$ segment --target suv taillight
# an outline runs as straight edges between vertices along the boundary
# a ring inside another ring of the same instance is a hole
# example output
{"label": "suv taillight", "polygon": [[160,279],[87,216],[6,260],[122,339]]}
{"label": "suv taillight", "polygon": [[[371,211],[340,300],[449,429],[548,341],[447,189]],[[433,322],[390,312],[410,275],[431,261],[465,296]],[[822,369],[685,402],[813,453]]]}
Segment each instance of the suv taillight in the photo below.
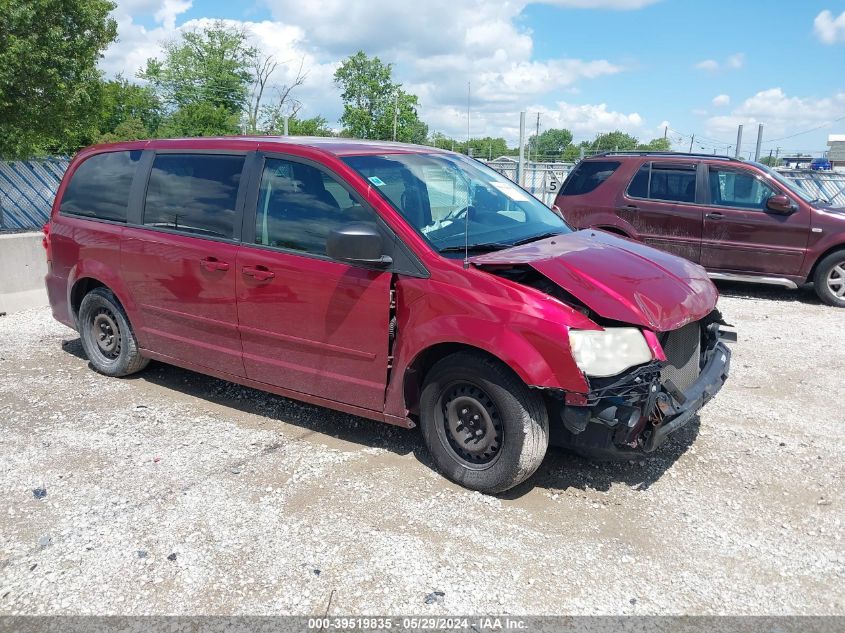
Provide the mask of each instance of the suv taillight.
{"label": "suv taillight", "polygon": [[42,228],[42,232],[45,234],[42,240],[42,244],[46,252],[48,262],[52,261],[52,256],[50,236],[50,224],[48,221]]}

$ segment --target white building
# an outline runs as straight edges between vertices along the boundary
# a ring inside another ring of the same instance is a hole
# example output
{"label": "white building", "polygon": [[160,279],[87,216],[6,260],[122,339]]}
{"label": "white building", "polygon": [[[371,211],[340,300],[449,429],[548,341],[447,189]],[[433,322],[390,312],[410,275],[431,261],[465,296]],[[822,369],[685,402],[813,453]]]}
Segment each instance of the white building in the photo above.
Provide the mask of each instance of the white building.
{"label": "white building", "polygon": [[828,157],[835,171],[845,172],[845,134],[830,134],[827,143],[830,148],[828,151]]}

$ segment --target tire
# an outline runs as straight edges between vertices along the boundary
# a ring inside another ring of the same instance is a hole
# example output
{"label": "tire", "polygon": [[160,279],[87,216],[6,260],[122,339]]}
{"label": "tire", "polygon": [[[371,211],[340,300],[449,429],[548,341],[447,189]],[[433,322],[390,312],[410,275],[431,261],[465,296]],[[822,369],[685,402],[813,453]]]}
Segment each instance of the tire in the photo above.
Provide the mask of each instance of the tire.
{"label": "tire", "polygon": [[813,279],[815,292],[824,303],[832,306],[845,308],[845,249],[830,254],[818,263]]}
{"label": "tire", "polygon": [[479,352],[459,352],[442,359],[433,366],[426,377],[420,400],[420,418],[423,437],[438,470],[451,480],[465,487],[485,493],[497,493],[505,491],[524,481],[538,469],[546,453],[549,433],[548,414],[541,396],[527,387],[514,372],[498,361]]}
{"label": "tire", "polygon": [[150,360],[141,356],[135,336],[124,310],[111,291],[103,287],[99,287],[86,294],[81,303],[78,320],[79,331],[83,348],[91,364],[95,370],[108,376],[119,377],[135,373],[145,368]]}

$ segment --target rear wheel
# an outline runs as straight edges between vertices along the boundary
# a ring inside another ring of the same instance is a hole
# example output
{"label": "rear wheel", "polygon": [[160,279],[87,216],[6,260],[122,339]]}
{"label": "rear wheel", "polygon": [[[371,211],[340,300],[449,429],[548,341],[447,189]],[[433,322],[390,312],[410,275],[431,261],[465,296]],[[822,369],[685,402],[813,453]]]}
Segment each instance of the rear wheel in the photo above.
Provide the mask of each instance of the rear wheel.
{"label": "rear wheel", "polygon": [[836,307],[845,307],[845,250],[840,250],[829,255],[819,262],[813,279],[815,292],[823,302]]}
{"label": "rear wheel", "polygon": [[542,398],[530,389],[505,365],[481,353],[473,352],[460,352],[440,360],[427,374],[420,402],[422,434],[438,469],[450,479],[468,488],[488,493],[502,492],[522,482],[535,472],[545,455],[548,444],[548,416]]}
{"label": "rear wheel", "polygon": [[110,290],[100,287],[93,290],[84,297],[81,303],[78,322],[82,346],[94,369],[103,374],[116,377],[129,375],[145,368],[149,361],[140,355],[136,339],[124,310]]}

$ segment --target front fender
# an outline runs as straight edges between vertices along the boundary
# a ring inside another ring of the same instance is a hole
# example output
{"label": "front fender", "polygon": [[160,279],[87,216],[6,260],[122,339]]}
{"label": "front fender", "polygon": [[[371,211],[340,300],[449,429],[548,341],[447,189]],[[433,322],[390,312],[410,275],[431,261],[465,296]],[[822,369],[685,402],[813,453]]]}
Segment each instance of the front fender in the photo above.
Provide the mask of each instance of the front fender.
{"label": "front fender", "polygon": [[497,299],[486,301],[470,290],[462,292],[452,286],[449,291],[440,291],[436,288],[415,288],[417,284],[438,285],[427,280],[401,280],[397,286],[397,334],[394,350],[394,366],[386,395],[386,413],[404,417],[406,413],[404,398],[404,380],[407,371],[426,350],[444,343],[464,345],[485,351],[505,363],[529,386],[586,393],[589,388],[583,375],[575,363],[569,347],[567,313],[563,306],[550,300],[542,308]]}

